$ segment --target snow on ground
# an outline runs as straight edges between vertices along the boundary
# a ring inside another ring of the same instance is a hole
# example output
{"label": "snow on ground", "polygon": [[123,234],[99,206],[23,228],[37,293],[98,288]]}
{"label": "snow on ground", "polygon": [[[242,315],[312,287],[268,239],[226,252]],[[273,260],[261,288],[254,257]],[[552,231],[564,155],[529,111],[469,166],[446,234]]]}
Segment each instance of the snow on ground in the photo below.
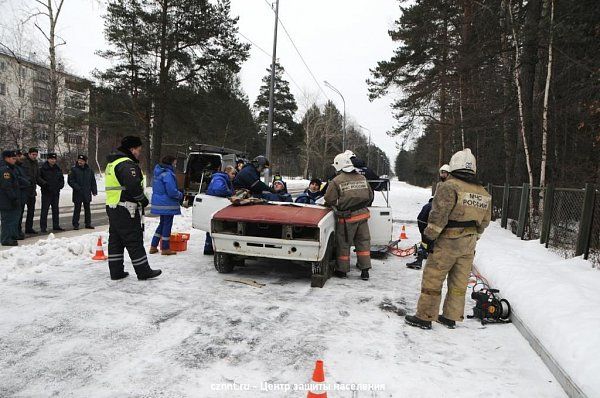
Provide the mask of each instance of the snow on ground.
{"label": "snow on ground", "polygon": [[[401,313],[414,311],[420,288],[421,272],[405,268],[406,259],[391,256],[384,260],[374,260],[371,281],[361,281],[354,269],[347,280],[330,279],[323,289],[310,288],[308,266],[274,261],[251,261],[227,276],[215,272],[211,257],[202,255],[204,232],[190,229],[191,209],[182,217],[176,218],[175,230],[192,232],[189,250],[172,257],[149,255],[152,266],[165,272],[157,280],[138,282],[128,260],[126,268],[133,275],[119,282],[109,280],[106,263],[90,260],[97,233],[69,238],[51,239],[0,252],[0,396],[35,397],[304,397],[305,391],[268,391],[279,383],[288,388],[310,381],[316,359],[324,359],[326,382],[349,388],[345,383],[368,383],[384,391],[330,391],[329,397],[455,397],[504,396],[565,397],[559,385],[513,325],[482,326],[476,321],[466,321],[453,331],[436,324],[431,332],[405,326],[402,318],[388,308],[398,308]],[[391,195],[395,218],[413,219],[429,196],[429,191],[394,182]],[[262,289],[230,282],[226,278],[247,278],[266,284]],[[418,240],[416,224],[407,224],[408,246]],[[150,218],[145,236],[148,243],[157,220]],[[221,388],[246,388],[250,391],[217,391]]]}
{"label": "snow on ground", "polygon": [[582,257],[565,259],[548,250],[537,241],[522,241],[495,222],[486,232],[478,244],[475,262],[478,269],[492,284],[500,288],[502,296],[508,299],[517,314],[561,366],[573,379],[589,397],[600,396],[600,312],[600,296],[597,291],[600,284],[600,272]]}

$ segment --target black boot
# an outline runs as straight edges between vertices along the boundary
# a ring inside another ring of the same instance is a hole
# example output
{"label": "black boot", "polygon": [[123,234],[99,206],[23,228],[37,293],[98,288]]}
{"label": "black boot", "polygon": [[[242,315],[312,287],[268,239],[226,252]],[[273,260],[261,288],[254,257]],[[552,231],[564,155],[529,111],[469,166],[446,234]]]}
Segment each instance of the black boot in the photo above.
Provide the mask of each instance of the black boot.
{"label": "black boot", "polygon": [[366,281],[369,280],[369,273],[368,269],[364,269],[363,271],[362,269],[361,275],[361,279]]}
{"label": "black boot", "polygon": [[456,325],[456,322],[447,318],[442,315],[439,315],[438,318],[437,322],[445,326],[450,329],[455,329]]}
{"label": "black boot", "polygon": [[26,230],[25,233],[27,234],[31,234],[33,235],[38,234],[38,231],[37,231],[33,229],[28,229],[30,230]]}
{"label": "black boot", "polygon": [[336,270],[333,273],[333,275],[339,278],[346,278],[347,276],[347,274],[348,273]]}
{"label": "black boot", "polygon": [[406,267],[409,268],[417,270],[420,270],[422,267],[423,258],[419,255],[415,261],[411,262],[406,264]]}
{"label": "black boot", "polygon": [[413,315],[409,315],[405,316],[405,323],[411,326],[418,327],[427,330],[432,329],[432,325],[431,321],[426,321],[419,318]]}
{"label": "black boot", "polygon": [[111,280],[118,280],[126,278],[129,274],[128,272],[123,272],[122,274],[113,276],[111,274]]}
{"label": "black boot", "polygon": [[154,278],[159,276],[163,272],[159,269],[153,270],[151,269],[147,269],[149,270],[142,273],[138,273],[137,276],[138,280],[145,280]]}

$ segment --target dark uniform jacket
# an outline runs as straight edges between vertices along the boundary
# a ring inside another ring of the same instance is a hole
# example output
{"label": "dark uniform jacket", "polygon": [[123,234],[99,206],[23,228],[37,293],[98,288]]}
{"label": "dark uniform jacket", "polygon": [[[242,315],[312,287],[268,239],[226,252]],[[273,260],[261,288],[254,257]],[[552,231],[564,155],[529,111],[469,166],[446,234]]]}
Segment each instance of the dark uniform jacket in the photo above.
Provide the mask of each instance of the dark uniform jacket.
{"label": "dark uniform jacket", "polygon": [[73,188],[73,192],[72,197],[73,203],[84,202],[88,203],[92,201],[92,194],[97,196],[97,186],[94,172],[87,163],[82,167],[76,165],[71,168],[68,177],[68,185]]}
{"label": "dark uniform jacket", "polygon": [[324,199],[327,206],[335,206],[338,211],[348,211],[352,213],[351,216],[368,212],[367,208],[373,200],[373,192],[364,176],[355,172],[342,172],[329,183]]}
{"label": "dark uniform jacket", "polygon": [[417,217],[419,231],[420,231],[421,235],[423,235],[424,231],[427,226],[430,212],[431,210],[433,197],[429,199],[428,203],[423,206],[420,212]]}
{"label": "dark uniform jacket", "polygon": [[236,176],[233,182],[234,189],[248,189],[251,193],[258,194],[270,190],[266,184],[260,180],[260,174],[254,165],[250,164],[246,164],[242,169]]}
{"label": "dark uniform jacket", "polygon": [[19,208],[20,204],[20,190],[16,173],[15,167],[4,163],[0,168],[0,210],[14,210]]}
{"label": "dark uniform jacket", "polygon": [[120,184],[125,188],[121,193],[121,202],[127,202],[140,203],[144,208],[148,205],[149,201],[145,194],[144,189],[142,186],[143,175],[138,161],[131,152],[120,147],[117,152],[108,156],[106,160],[110,163],[122,157],[127,157],[129,160],[119,163],[115,168],[115,175]]}
{"label": "dark uniform jacket", "polygon": [[39,176],[39,184],[41,187],[42,193],[57,194],[64,186],[64,179],[62,171],[58,165],[51,166],[47,161],[40,167]]}
{"label": "dark uniform jacket", "polygon": [[22,206],[26,202],[30,192],[32,185],[35,187],[35,182],[32,184],[29,177],[27,170],[23,167],[23,163],[17,162],[15,165],[15,172],[17,178],[20,191],[20,201]]}
{"label": "dark uniform jacket", "polygon": [[36,186],[39,182],[39,173],[40,169],[37,160],[30,159],[27,155],[22,164],[22,166],[25,170],[29,178],[31,185],[29,189],[28,193],[30,197],[35,197],[37,194],[36,190]]}

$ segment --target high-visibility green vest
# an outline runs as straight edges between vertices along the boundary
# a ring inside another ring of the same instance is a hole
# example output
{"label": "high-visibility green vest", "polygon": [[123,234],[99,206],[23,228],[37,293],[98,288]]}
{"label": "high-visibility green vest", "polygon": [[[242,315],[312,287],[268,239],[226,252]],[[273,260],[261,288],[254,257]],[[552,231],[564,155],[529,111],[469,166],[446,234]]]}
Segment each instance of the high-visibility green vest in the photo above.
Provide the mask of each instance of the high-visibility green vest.
{"label": "high-visibility green vest", "polygon": [[[106,201],[106,205],[110,206],[114,206],[118,204],[121,200],[121,192],[126,189],[125,187],[120,184],[115,174],[115,169],[117,165],[125,161],[130,160],[128,157],[122,157],[108,164],[107,164],[105,172],[105,181]],[[142,177],[141,184],[143,190],[145,187],[145,178],[142,173]]]}

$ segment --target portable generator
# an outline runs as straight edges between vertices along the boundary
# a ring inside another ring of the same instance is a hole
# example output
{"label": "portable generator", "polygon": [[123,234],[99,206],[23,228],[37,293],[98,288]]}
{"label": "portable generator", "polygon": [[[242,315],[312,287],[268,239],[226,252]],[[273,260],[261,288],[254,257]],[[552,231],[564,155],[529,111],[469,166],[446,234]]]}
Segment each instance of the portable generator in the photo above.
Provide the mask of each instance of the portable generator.
{"label": "portable generator", "polygon": [[510,303],[505,299],[499,299],[496,295],[500,291],[497,289],[493,289],[484,284],[485,287],[479,290],[472,292],[471,298],[476,301],[476,305],[473,308],[473,314],[466,317],[473,320],[475,318],[480,320],[482,325],[502,323],[511,323],[510,318],[511,310]]}

